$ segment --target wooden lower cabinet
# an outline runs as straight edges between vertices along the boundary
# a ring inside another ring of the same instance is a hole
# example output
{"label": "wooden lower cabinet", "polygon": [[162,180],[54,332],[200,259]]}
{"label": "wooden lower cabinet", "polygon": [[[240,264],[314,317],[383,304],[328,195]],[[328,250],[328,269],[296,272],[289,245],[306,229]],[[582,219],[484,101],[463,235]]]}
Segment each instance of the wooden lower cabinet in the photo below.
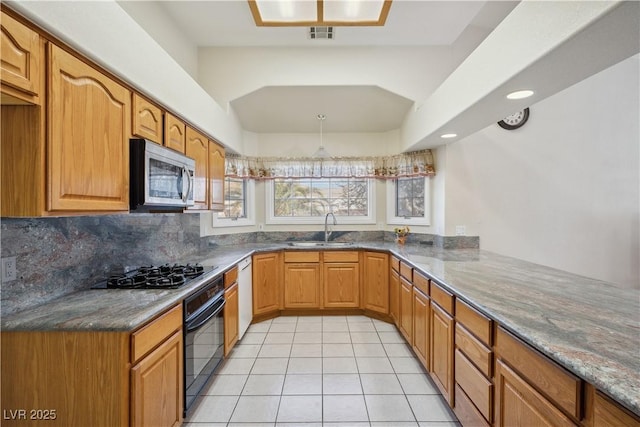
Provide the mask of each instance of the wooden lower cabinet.
{"label": "wooden lower cabinet", "polygon": [[238,284],[237,281],[225,290],[224,295],[226,302],[224,308],[224,354],[225,358],[229,354],[239,338],[239,307]]}
{"label": "wooden lower cabinet", "polygon": [[633,415],[621,407],[599,391],[595,391],[593,403],[593,427],[617,426],[634,427],[640,427],[640,417]]}
{"label": "wooden lower cabinet", "polygon": [[383,314],[389,314],[389,255],[381,252],[364,252],[363,257],[363,273],[364,295],[364,301],[363,308],[369,310]]}
{"label": "wooden lower cabinet", "polygon": [[183,356],[182,303],[178,305],[134,332],[74,331],[2,331],[0,368],[1,382],[0,409],[5,416],[18,409],[37,410],[32,414],[26,411],[25,418],[12,420],[3,419],[2,425],[37,426],[90,426],[101,427],[152,426],[157,427],[180,425],[183,411]]}
{"label": "wooden lower cabinet", "polygon": [[453,390],[454,380],[454,372],[453,367],[454,359],[453,355],[454,349],[454,322],[453,317],[446,312],[432,300],[431,304],[430,345],[430,374],[445,399],[453,408],[454,396]]}
{"label": "wooden lower cabinet", "polygon": [[323,265],[323,304],[324,308],[358,308],[360,305],[360,297],[359,262],[325,262]]}
{"label": "wooden lower cabinet", "polygon": [[410,345],[412,345],[413,331],[413,288],[412,284],[402,277],[400,281],[399,310],[400,321],[398,326],[401,333]]}
{"label": "wooden lower cabinet", "polygon": [[496,364],[495,380],[496,390],[496,426],[502,427],[527,426],[570,427],[577,425],[543,396],[539,393],[521,377],[502,361],[498,360]]}
{"label": "wooden lower cabinet", "polygon": [[253,256],[252,267],[253,317],[257,316],[271,314],[276,312],[280,309],[281,303],[281,286],[280,282],[282,266],[280,252],[258,254]]}
{"label": "wooden lower cabinet", "polygon": [[182,331],[179,330],[151,353],[135,365],[131,370],[131,427],[157,426],[177,426],[181,424],[183,408],[183,340]]}
{"label": "wooden lower cabinet", "polygon": [[295,308],[319,308],[321,299],[320,294],[320,267],[319,263],[285,263],[284,268],[284,309]]}
{"label": "wooden lower cabinet", "polygon": [[430,330],[429,326],[430,316],[430,302],[428,297],[415,287],[413,287],[413,338],[412,342],[414,352],[424,367],[428,370],[429,362],[429,334]]}
{"label": "wooden lower cabinet", "polygon": [[397,327],[399,326],[400,316],[400,277],[398,272],[392,269],[390,273],[389,292],[389,313],[391,318]]}

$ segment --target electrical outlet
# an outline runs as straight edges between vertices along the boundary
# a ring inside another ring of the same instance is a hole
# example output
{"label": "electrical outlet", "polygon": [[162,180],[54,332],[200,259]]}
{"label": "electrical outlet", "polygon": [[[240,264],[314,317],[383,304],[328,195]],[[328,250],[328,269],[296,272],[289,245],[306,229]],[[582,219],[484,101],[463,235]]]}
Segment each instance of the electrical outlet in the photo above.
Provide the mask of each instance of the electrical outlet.
{"label": "electrical outlet", "polygon": [[16,266],[16,257],[1,258],[1,282],[7,282],[11,281],[16,280],[17,275]]}
{"label": "electrical outlet", "polygon": [[264,225],[263,223],[259,223],[258,225],[258,229],[261,231],[264,230]]}
{"label": "electrical outlet", "polygon": [[466,226],[464,225],[459,225],[455,227],[455,231],[457,236],[462,236],[466,235]]}

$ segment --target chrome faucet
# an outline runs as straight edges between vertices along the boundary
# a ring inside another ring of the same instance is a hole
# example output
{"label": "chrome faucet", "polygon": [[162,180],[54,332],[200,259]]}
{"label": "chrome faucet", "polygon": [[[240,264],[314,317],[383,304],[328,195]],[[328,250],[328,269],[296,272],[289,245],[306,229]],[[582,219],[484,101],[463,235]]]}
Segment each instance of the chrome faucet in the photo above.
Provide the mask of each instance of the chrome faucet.
{"label": "chrome faucet", "polygon": [[331,235],[333,230],[329,230],[328,219],[330,215],[333,217],[333,225],[337,225],[337,221],[335,215],[332,213],[334,212],[330,212],[326,214],[325,219],[325,224],[324,230],[325,238],[325,242],[328,242],[329,238]]}

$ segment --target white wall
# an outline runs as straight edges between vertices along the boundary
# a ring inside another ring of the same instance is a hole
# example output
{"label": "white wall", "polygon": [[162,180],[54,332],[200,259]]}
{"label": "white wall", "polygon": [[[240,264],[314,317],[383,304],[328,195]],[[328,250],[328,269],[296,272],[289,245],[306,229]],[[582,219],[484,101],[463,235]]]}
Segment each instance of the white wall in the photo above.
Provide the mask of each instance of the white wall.
{"label": "white wall", "polygon": [[506,131],[494,124],[444,149],[446,169],[446,235],[454,235],[456,225],[466,225],[468,235],[480,235],[481,248],[630,287],[640,288],[640,204],[639,59],[636,55],[565,90],[532,106],[530,121],[517,131]]}
{"label": "white wall", "polygon": [[149,33],[176,62],[181,65],[184,70],[197,80],[198,62],[198,50],[196,45],[189,41],[187,37],[180,31],[170,16],[162,6],[162,2],[139,1],[123,0],[117,0],[117,3]]}

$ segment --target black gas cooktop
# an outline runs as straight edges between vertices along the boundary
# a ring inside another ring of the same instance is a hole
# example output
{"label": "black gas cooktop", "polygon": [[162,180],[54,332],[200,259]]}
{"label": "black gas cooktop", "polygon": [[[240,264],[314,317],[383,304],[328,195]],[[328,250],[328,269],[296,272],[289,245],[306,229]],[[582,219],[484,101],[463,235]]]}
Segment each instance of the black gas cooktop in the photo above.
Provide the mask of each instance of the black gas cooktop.
{"label": "black gas cooktop", "polygon": [[159,266],[143,266],[125,273],[112,275],[107,279],[96,284],[92,289],[176,289],[187,284],[194,279],[217,268],[213,266],[204,266],[197,264],[167,264]]}

